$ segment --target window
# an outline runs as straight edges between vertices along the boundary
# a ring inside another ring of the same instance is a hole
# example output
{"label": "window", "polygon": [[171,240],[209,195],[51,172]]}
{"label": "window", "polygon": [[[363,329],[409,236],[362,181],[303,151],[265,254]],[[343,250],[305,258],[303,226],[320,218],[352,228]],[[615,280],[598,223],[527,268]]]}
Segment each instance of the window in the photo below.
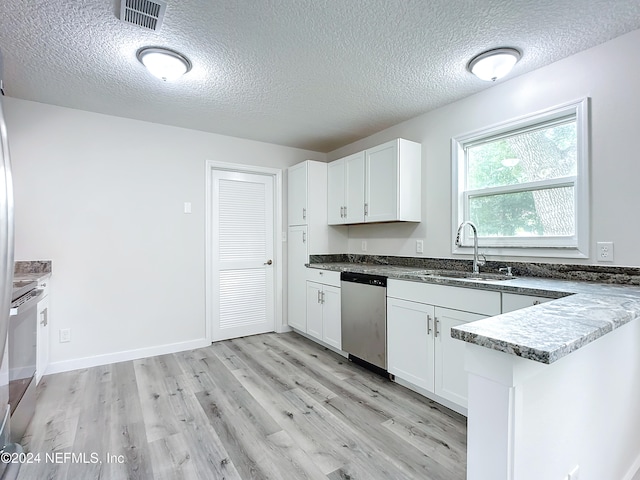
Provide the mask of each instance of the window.
{"label": "window", "polygon": [[[453,175],[453,239],[460,223],[466,220],[472,221],[477,227],[480,246],[490,254],[563,257],[588,257],[588,98],[579,101],[452,139]],[[454,246],[453,253],[465,253],[473,243],[470,228],[461,235],[462,247]]]}

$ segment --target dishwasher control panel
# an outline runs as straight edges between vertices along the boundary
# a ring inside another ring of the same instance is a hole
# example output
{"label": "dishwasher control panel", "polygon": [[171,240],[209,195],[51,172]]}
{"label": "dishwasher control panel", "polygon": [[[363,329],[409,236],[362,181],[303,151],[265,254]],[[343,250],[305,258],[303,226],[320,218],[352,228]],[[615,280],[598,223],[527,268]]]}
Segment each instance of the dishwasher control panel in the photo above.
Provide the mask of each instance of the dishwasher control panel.
{"label": "dishwasher control panel", "polygon": [[361,273],[349,272],[341,272],[341,282],[349,282],[363,284],[372,286],[385,287],[386,289],[387,283],[387,277],[382,276],[378,275],[374,275]]}

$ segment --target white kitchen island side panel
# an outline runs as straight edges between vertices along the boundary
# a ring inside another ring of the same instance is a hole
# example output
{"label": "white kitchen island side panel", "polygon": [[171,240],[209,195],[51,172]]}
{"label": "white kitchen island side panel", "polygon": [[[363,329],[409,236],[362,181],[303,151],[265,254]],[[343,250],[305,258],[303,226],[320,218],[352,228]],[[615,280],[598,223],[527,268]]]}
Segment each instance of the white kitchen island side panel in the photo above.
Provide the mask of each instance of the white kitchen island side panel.
{"label": "white kitchen island side panel", "polygon": [[622,479],[632,480],[640,465],[640,410],[637,405],[640,394],[640,319],[636,319],[550,365],[544,364],[471,344],[466,345],[466,367],[469,373],[468,480],[518,480],[563,479],[578,465],[580,480]]}

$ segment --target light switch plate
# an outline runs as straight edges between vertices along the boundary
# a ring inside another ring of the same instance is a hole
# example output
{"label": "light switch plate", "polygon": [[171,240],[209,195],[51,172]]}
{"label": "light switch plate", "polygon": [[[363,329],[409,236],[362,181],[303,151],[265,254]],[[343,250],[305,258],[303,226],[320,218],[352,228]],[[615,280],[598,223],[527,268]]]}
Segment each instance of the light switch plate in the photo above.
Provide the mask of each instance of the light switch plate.
{"label": "light switch plate", "polygon": [[192,212],[192,206],[191,202],[184,202],[184,213],[187,214],[191,214]]}
{"label": "light switch plate", "polygon": [[416,240],[416,253],[421,254],[424,252],[423,247],[423,240]]}

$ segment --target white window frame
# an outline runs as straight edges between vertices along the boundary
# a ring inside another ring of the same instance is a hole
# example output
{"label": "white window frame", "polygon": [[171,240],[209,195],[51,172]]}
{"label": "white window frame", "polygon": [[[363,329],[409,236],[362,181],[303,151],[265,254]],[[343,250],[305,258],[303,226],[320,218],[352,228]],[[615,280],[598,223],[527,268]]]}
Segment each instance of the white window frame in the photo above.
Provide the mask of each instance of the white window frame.
{"label": "white window frame", "polygon": [[[464,220],[469,220],[467,211],[470,197],[492,194],[528,191],[552,187],[573,186],[575,198],[575,234],[570,237],[501,237],[479,237],[479,245],[485,255],[572,258],[589,258],[589,202],[589,155],[589,98],[584,98],[579,100],[556,106],[528,115],[455,137],[451,139],[452,173],[452,254],[468,254],[473,252],[473,242],[470,227],[465,227],[464,235],[461,235],[462,246],[456,246],[455,241],[458,227]],[[577,135],[577,175],[542,181],[474,190],[466,190],[466,168],[465,147],[472,144],[511,133],[515,133],[542,123],[558,120],[575,115]]]}

